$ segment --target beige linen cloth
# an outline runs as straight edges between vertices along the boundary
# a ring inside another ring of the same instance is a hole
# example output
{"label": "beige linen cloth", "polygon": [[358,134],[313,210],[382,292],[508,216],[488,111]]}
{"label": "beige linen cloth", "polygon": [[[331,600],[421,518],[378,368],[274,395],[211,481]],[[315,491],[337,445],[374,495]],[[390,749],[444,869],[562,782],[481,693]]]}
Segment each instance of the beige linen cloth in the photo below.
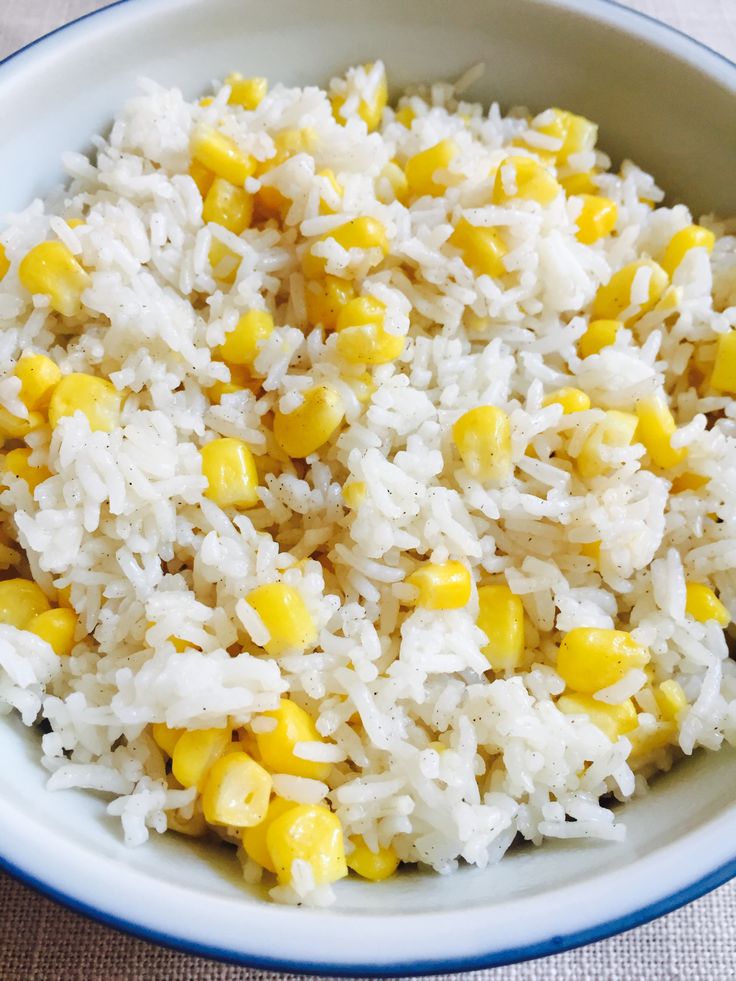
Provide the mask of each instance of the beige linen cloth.
{"label": "beige linen cloth", "polygon": [[[196,958],[131,938],[72,913],[0,873],[0,981],[276,981],[281,976]],[[736,977],[736,880],[698,901],[663,918],[619,936],[580,949],[532,962],[462,976],[471,981],[665,981],[725,981]],[[624,0],[626,5],[663,20],[736,60],[736,0]],[[0,0],[0,58],[61,24],[106,4],[95,0]],[[437,976],[447,981],[459,975]]]}

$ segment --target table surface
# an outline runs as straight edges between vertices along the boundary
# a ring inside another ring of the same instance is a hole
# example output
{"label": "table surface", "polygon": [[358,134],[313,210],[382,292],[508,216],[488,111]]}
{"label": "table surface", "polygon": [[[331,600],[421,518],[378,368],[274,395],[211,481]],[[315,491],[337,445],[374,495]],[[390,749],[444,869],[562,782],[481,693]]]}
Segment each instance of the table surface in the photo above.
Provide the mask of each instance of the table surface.
{"label": "table surface", "polygon": [[[0,981],[185,981],[269,981],[266,973],[191,957],[124,936],[62,908],[0,873]],[[736,977],[736,880],[684,908],[654,922],[605,941],[538,961],[475,974],[473,980],[506,981],[584,981],[596,979],[718,981]],[[736,0],[623,0],[627,5],[670,23],[736,60]],[[106,4],[95,0],[0,0],[0,58],[61,24]]]}

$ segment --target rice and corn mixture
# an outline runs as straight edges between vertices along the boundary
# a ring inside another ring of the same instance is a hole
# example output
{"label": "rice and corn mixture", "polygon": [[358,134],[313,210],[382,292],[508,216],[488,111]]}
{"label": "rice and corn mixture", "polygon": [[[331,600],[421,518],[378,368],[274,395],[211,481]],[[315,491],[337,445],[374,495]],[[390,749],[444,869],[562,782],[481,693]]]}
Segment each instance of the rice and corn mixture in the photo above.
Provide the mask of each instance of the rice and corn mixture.
{"label": "rice and corn mixture", "polygon": [[501,111],[461,101],[459,88],[441,83],[411,91],[388,108],[385,69],[376,61],[319,87],[289,88],[234,74],[197,102],[148,82],[124,107],[93,156],[66,154],[67,188],[12,217],[0,238],[0,430],[2,434],[0,700],[28,725],[40,723],[49,787],[105,791],[131,845],[166,829],[192,836],[214,835],[236,846],[244,877],[280,901],[324,905],[349,869],[369,880],[384,879],[405,862],[449,873],[461,864],[497,862],[515,838],[621,838],[625,830],[611,804],[646,790],[648,778],[683,754],[736,741],[736,664],[728,659],[728,625],[736,610],[736,226],[710,216],[696,222],[684,205],[662,206],[663,191],[630,161],[613,171],[591,121],[562,109]]}

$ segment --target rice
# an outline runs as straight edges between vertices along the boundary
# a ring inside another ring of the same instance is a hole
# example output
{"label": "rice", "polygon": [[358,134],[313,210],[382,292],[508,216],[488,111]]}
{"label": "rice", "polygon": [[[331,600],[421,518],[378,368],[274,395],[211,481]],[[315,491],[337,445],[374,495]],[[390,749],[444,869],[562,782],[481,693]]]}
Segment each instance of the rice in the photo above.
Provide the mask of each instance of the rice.
{"label": "rice", "polygon": [[[736,327],[736,224],[707,215],[700,222],[716,234],[715,248],[688,251],[659,302],[643,312],[655,275],[645,264],[634,275],[614,343],[583,359],[577,354],[598,289],[628,262],[662,255],[673,236],[693,220],[685,205],[664,206],[654,179],[627,160],[616,173],[604,152],[587,145],[561,159],[563,140],[543,131],[557,116],[468,104],[446,83],[411,90],[372,132],[364,121],[386,92],[379,61],[332,81],[330,89],[274,87],[253,110],[227,104],[230,85],[216,86],[210,105],[147,81],[122,109],[91,161],[75,152],[63,157],[70,183],[55,198],[10,216],[0,239],[11,266],[0,282],[0,404],[8,414],[28,419],[15,367],[24,352],[47,353],[62,370],[106,377],[126,396],[118,426],[95,432],[82,412],[29,432],[30,463],[51,473],[35,487],[8,471],[0,494],[1,568],[36,581],[55,606],[63,589],[79,621],[71,656],[59,657],[35,632],[0,623],[0,706],[30,726],[45,720],[41,754],[51,789],[85,788],[105,792],[129,845],[170,829],[205,834],[201,795],[175,780],[153,725],[192,731],[226,728],[252,754],[279,730],[273,714],[286,696],[313,719],[314,731],[296,737],[290,773],[272,768],[273,792],[287,801],[333,810],[350,853],[359,835],[371,850],[448,874],[464,861],[481,867],[498,862],[515,839],[590,838],[619,842],[626,829],[610,800],[625,801],[680,755],[736,741],[736,671],[722,626],[687,612],[687,583],[707,583],[736,616],[736,413],[732,397],[708,386],[719,338]],[[556,670],[559,640],[578,627],[626,631],[652,658],[593,694],[600,712],[630,705],[634,725],[611,736],[589,711],[563,713],[556,702],[567,686]],[[335,335],[308,324],[312,287],[301,266],[306,241],[326,272],[383,306],[386,336],[405,340],[399,357],[366,371],[341,359]],[[240,234],[202,219],[202,197],[189,171],[192,134],[203,125],[216,126],[259,166],[242,184],[256,199],[283,202]],[[668,468],[656,467],[642,442],[600,445],[601,472],[585,480],[576,463],[611,410],[627,413],[653,394],[666,398],[678,428],[670,444],[684,459]],[[520,177],[505,160],[510,149],[532,161],[557,161],[560,181],[582,175],[618,208],[615,232],[585,246],[575,236],[584,198],[560,193],[544,204],[517,196]],[[482,404],[499,407],[508,417],[512,475],[502,482],[481,480],[458,459],[451,429],[462,413]],[[90,274],[79,314],[62,317],[43,294],[32,296],[18,278],[22,257],[46,238],[59,240]],[[259,464],[258,504],[246,510],[219,506],[206,496],[200,449],[218,436],[244,441]],[[287,459],[273,438],[273,413],[297,412],[314,384],[336,391],[345,416],[340,429],[304,462]],[[525,650],[507,669],[490,667],[478,588],[503,583],[523,605]],[[273,633],[248,597],[256,587],[276,581],[296,590],[314,627],[314,642],[267,657]],[[210,393],[231,378],[216,350],[248,310],[269,311],[277,326],[260,345],[247,383],[216,399]],[[461,561],[473,581],[469,600],[456,609],[426,609],[407,576],[425,562]],[[506,250],[499,275],[475,275],[451,239],[460,218],[502,236]],[[437,192],[402,203],[395,167],[443,140],[453,140],[456,154],[434,172]],[[271,894],[278,901],[323,905],[334,893],[302,855]],[[381,223],[390,249],[345,247],[329,234],[360,215]],[[567,385],[587,393],[591,407],[568,415],[544,396]],[[663,714],[659,685],[677,681],[685,704],[673,717]],[[262,872],[243,847],[237,850],[247,882]],[[298,131],[299,147],[277,158],[284,130]],[[688,472],[703,476],[699,487],[680,493],[672,486]],[[231,250],[228,270],[212,264],[215,248]],[[346,484],[363,488],[359,505],[347,507]],[[213,831],[237,843],[238,827],[224,825]],[[489,203],[498,166],[503,200]]]}

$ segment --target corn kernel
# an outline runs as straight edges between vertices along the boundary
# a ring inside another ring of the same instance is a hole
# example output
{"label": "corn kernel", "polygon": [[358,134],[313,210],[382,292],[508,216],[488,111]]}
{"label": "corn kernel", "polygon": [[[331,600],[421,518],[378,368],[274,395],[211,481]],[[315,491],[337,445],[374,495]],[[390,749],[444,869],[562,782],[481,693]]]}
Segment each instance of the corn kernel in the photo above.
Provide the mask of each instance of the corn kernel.
{"label": "corn kernel", "polygon": [[238,236],[250,225],[253,214],[253,196],[241,188],[220,177],[216,177],[207,193],[203,203],[202,216],[204,222],[213,222],[227,229]]}
{"label": "corn kernel", "polygon": [[200,838],[206,836],[208,830],[208,826],[200,807],[198,800],[190,816],[186,818],[182,817],[177,809],[169,810],[166,811],[167,824],[167,829],[193,838]]}
{"label": "corn kernel", "polygon": [[345,483],[342,490],[343,499],[347,507],[353,510],[358,509],[365,499],[367,490],[365,482],[353,480]]}
{"label": "corn kernel", "polygon": [[[365,123],[369,132],[375,130],[380,123],[388,98],[386,72],[382,72],[369,99],[361,99],[357,108],[357,113]],[[342,111],[345,99],[342,95],[334,94],[331,99],[333,114],[337,122],[344,124],[347,120]],[[364,66],[368,74],[373,68],[372,63]]]}
{"label": "corn kernel", "polygon": [[473,226],[464,218],[459,221],[448,242],[460,250],[465,263],[477,276],[486,275],[496,277],[504,275],[506,271],[503,259],[508,250],[497,231],[493,228],[479,227]]}
{"label": "corn kernel", "polygon": [[342,358],[352,364],[363,363],[369,365],[377,365],[389,363],[399,357],[403,352],[406,340],[404,336],[390,334],[384,328],[385,304],[367,295],[350,300],[339,312],[336,325],[338,331],[336,349]]}
{"label": "corn kernel", "polygon": [[249,857],[259,865],[272,873],[276,871],[267,848],[267,832],[273,821],[299,805],[294,802],[278,797],[274,797],[269,804],[265,817],[259,824],[251,827],[243,828],[241,832],[241,839],[244,850]]}
{"label": "corn kernel", "polygon": [[622,448],[632,444],[638,425],[638,419],[636,415],[615,410],[610,410],[605,413],[605,418],[593,426],[583,445],[577,458],[577,465],[580,475],[586,479],[601,475],[609,471],[613,465],[606,460],[605,448]]}
{"label": "corn kernel", "polygon": [[314,721],[308,713],[290,699],[282,698],[277,709],[264,713],[265,716],[276,720],[276,726],[268,731],[256,733],[257,748],[264,764],[270,771],[318,780],[325,780],[330,770],[330,764],[300,758],[293,753],[298,743],[307,742],[324,742],[316,729]]}
{"label": "corn kernel", "polygon": [[712,252],[715,242],[715,236],[713,232],[701,226],[695,225],[689,225],[676,233],[670,240],[661,263],[664,269],[671,277],[688,252],[694,248],[705,248],[708,255]]}
{"label": "corn kernel", "polygon": [[10,268],[10,263],[4,246],[0,242],[0,282],[5,276]]}
{"label": "corn kernel", "polygon": [[583,359],[598,353],[605,347],[614,345],[618,331],[623,325],[620,321],[616,320],[599,319],[590,321],[588,328],[578,341],[578,354]]}
{"label": "corn kernel", "polygon": [[348,280],[328,275],[322,278],[308,282],[305,289],[305,298],[308,322],[312,326],[322,325],[325,330],[334,330],[341,309],[355,297],[355,291],[352,283]]}
{"label": "corn kernel", "polygon": [[73,373],[63,377],[55,387],[51,396],[48,412],[49,421],[53,429],[57,426],[61,418],[74,415],[79,410],[87,417],[91,431],[110,432],[119,425],[123,396],[109,380],[82,373]]}
{"label": "corn kernel", "polygon": [[394,119],[407,129],[411,129],[412,124],[416,116],[413,110],[410,106],[406,105],[396,110]]}
{"label": "corn kernel", "polygon": [[677,726],[672,722],[658,723],[653,729],[638,729],[630,734],[628,738],[632,744],[632,748],[629,758],[629,763],[636,761],[636,766],[645,757],[672,744],[677,741]]}
{"label": "corn kernel", "polygon": [[[389,251],[389,245],[384,226],[380,221],[371,217],[363,216],[349,221],[320,237],[317,241],[324,241],[331,238],[346,250],[353,248],[373,251],[369,257],[371,267],[377,265]],[[326,264],[324,258],[315,255],[308,250],[303,257],[303,267],[305,275],[311,279],[316,279],[324,275]]]}
{"label": "corn kernel", "polygon": [[224,283],[231,284],[235,281],[242,258],[222,242],[213,238],[209,251],[208,256],[213,276]]}
{"label": "corn kernel", "polygon": [[15,439],[23,439],[31,432],[41,427],[45,421],[43,416],[40,412],[34,411],[30,411],[26,419],[14,415],[2,406],[0,406],[0,437]]}
{"label": "corn kernel", "polygon": [[210,170],[196,160],[192,160],[189,167],[188,172],[189,176],[193,179],[199,191],[201,196],[204,200],[215,179],[215,174]]}
{"label": "corn kernel", "polygon": [[[608,283],[599,288],[593,302],[593,317],[597,319],[619,319],[622,313],[633,307],[633,311],[625,322],[627,326],[653,308],[662,296],[669,282],[667,274],[662,267],[652,260],[639,260],[623,267],[612,275]],[[641,270],[648,270],[649,274],[647,297],[643,303],[632,305],[631,294],[634,281]]]}
{"label": "corn kernel", "polygon": [[438,171],[447,169],[458,152],[458,148],[454,141],[448,138],[409,158],[405,166],[405,172],[409,191],[414,197],[431,196],[440,196],[444,194],[446,189],[446,185],[435,181],[435,176]]}
{"label": "corn kernel", "polygon": [[231,437],[222,437],[213,440],[202,448],[201,453],[203,474],[207,479],[208,485],[203,494],[221,507],[251,508],[259,503],[258,489],[258,476],[253,456],[247,445],[241,440]]}
{"label": "corn kernel", "polygon": [[706,622],[714,619],[720,626],[725,628],[731,621],[730,613],[711,588],[704,584],[689,581],[686,585],[686,612],[700,622]]}
{"label": "corn kernel", "polygon": [[329,188],[327,199],[324,190],[320,196],[320,214],[327,215],[336,213],[336,207],[329,203],[330,199],[336,201],[338,208],[343,194],[343,190],[332,169],[327,168],[317,171],[316,176],[326,182]]}
{"label": "corn kernel", "polygon": [[676,722],[682,711],[686,709],[688,705],[687,697],[680,684],[672,679],[668,679],[655,688],[655,698],[662,717],[667,721]]}
{"label": "corn kernel", "polygon": [[593,541],[581,543],[580,548],[581,554],[591,559],[597,563],[600,561],[600,555],[601,543],[598,539]]}
{"label": "corn kernel", "polygon": [[0,581],[0,623],[12,625],[22,630],[36,616],[49,610],[50,606],[48,599],[41,589],[34,581],[21,578],[15,578],[7,580]]}
{"label": "corn kernel", "polygon": [[28,448],[22,447],[11,450],[6,454],[3,469],[24,480],[32,493],[38,485],[46,480],[51,476],[51,472],[44,466],[34,466],[29,463],[32,450]]}
{"label": "corn kernel", "polygon": [[68,608],[73,609],[73,606],[71,600],[71,585],[61,588],[57,588],[57,599],[58,605]]}
{"label": "corn kernel", "polygon": [[347,870],[342,829],[338,817],[325,807],[311,805],[299,805],[274,820],[268,829],[266,837],[267,848],[279,881],[284,885],[291,880],[292,863],[296,860],[302,860],[310,865],[315,883],[319,885],[331,883],[347,875]]}
{"label": "corn kernel", "polygon": [[259,175],[273,169],[299,153],[312,153],[316,147],[318,136],[315,130],[309,126],[302,128],[289,128],[280,131],[273,136],[275,152],[274,156],[257,165]]}
{"label": "corn kernel", "polygon": [[478,587],[479,612],[476,623],[489,639],[481,650],[495,672],[505,672],[517,667],[523,654],[525,644],[524,611],[521,599],[511,591],[506,584],[495,584]]}
{"label": "corn kernel", "polygon": [[48,643],[57,656],[69,656],[74,646],[74,639],[77,622],[75,611],[66,608],[48,609],[36,615],[27,623],[25,629],[35,634]]}
{"label": "corn kernel", "polygon": [[252,365],[258,355],[261,344],[270,337],[274,329],[274,321],[270,313],[264,310],[256,309],[251,309],[241,317],[233,329],[227,333],[224,342],[218,349],[218,356],[231,365],[248,366]]}
{"label": "corn kernel", "polygon": [[586,393],[579,389],[572,387],[565,387],[547,395],[543,400],[542,405],[546,407],[553,404],[558,404],[562,406],[565,415],[588,410],[591,405],[590,399]]}
{"label": "corn kernel", "polygon": [[415,605],[432,610],[457,609],[466,605],[471,598],[472,582],[470,572],[462,562],[450,561],[442,563],[425,563],[407,577],[405,582],[419,590]]}
{"label": "corn kernel", "polygon": [[208,770],[202,793],[202,807],[205,818],[211,824],[242,828],[256,826],[265,819],[272,787],[272,778],[263,767],[242,751],[234,751],[217,759]]}
{"label": "corn kernel", "polygon": [[296,588],[283,583],[273,583],[260,586],[251,591],[246,598],[248,602],[256,611],[270,635],[269,641],[264,645],[267,652],[272,655],[277,656],[289,650],[305,650],[313,646],[317,639],[317,630],[313,619],[300,593]]}
{"label": "corn kernel", "polygon": [[344,415],[344,407],[338,392],[326,386],[316,386],[304,392],[302,404],[287,415],[279,410],[274,412],[273,431],[275,439],[280,448],[291,458],[304,458],[315,452],[329,440],[341,425]]}
{"label": "corn kernel", "polygon": [[568,196],[587,194],[596,194],[598,191],[598,187],[593,179],[596,175],[597,171],[591,171],[579,172],[564,177],[560,177],[559,181]]}
{"label": "corn kernel", "polygon": [[227,364],[230,374],[230,381],[226,382],[216,381],[206,390],[208,397],[212,403],[219,404],[225,395],[234,394],[243,391],[247,389],[253,391],[255,383],[246,366],[239,365]]}
{"label": "corn kernel", "polygon": [[[390,186],[393,195],[393,199],[401,203],[405,203],[409,191],[408,181],[405,173],[396,161],[392,160],[385,165],[381,172],[380,177],[386,180]],[[384,203],[391,203],[391,199],[386,200],[382,194],[377,192],[378,197]]]}
{"label": "corn kernel", "polygon": [[550,204],[562,190],[555,178],[539,163],[530,157],[509,157],[502,163],[496,175],[492,195],[493,203],[502,204],[513,199],[533,200],[544,206]]}
{"label": "corn kernel", "polygon": [[557,663],[557,672],[570,688],[577,692],[593,694],[620,681],[633,669],[643,668],[650,660],[649,651],[634,641],[629,633],[612,629],[580,627],[567,633],[560,644]]}
{"label": "corn kernel", "polygon": [[479,406],[464,413],[452,426],[452,436],[465,468],[472,477],[483,482],[490,481],[501,483],[507,481],[512,472],[510,424],[508,414],[503,410],[493,406]]}
{"label": "corn kernel", "polygon": [[398,866],[399,860],[393,848],[382,847],[375,851],[371,850],[365,842],[362,836],[353,836],[350,840],[353,846],[353,851],[347,856],[347,863],[348,867],[362,877],[371,881],[381,881],[391,876]]}
{"label": "corn kernel", "polygon": [[599,195],[584,194],[580,196],[582,200],[582,208],[576,220],[578,241],[584,244],[589,245],[611,234],[617,224],[618,208],[615,202]]}
{"label": "corn kernel", "polygon": [[21,357],[16,366],[15,373],[21,382],[20,398],[29,410],[41,410],[47,407],[54,388],[61,378],[60,370],[54,361],[45,355],[26,354]]}
{"label": "corn kernel", "polygon": [[674,495],[688,491],[697,491],[701,489],[709,482],[709,478],[699,474],[690,472],[686,472],[673,478],[670,493]]}
{"label": "corn kernel", "polygon": [[557,702],[558,709],[566,715],[579,714],[586,714],[592,723],[602,730],[611,741],[615,742],[619,736],[628,733],[637,727],[638,721],[636,708],[631,698],[617,705],[613,705],[595,700],[591,695],[571,693],[560,697]]}
{"label": "corn kernel", "polygon": [[535,128],[540,132],[558,139],[562,141],[560,148],[554,153],[559,162],[564,162],[573,154],[591,151],[595,147],[598,129],[597,125],[584,117],[577,115],[565,110],[554,108],[552,120],[541,125],[535,124]]}
{"label": "corn kernel", "polygon": [[231,733],[229,729],[210,728],[198,730],[187,730],[180,736],[175,745],[172,756],[172,773],[184,788],[195,786],[202,792],[210,768],[225,752],[231,741]]}
{"label": "corn kernel", "polygon": [[736,395],[736,330],[730,330],[729,332],[719,335],[718,340],[715,360],[710,381],[710,386],[718,391]]}
{"label": "corn kernel", "polygon": [[198,101],[198,105],[203,108],[205,108],[213,104],[214,100],[214,96],[203,96]]}
{"label": "corn kernel", "polygon": [[231,138],[209,126],[201,125],[194,130],[191,149],[193,159],[220,177],[241,188],[248,177],[254,173],[256,165],[254,158],[243,152]]}
{"label": "corn kernel", "polygon": [[178,728],[170,728],[164,723],[153,723],[151,729],[151,735],[155,742],[169,757],[173,757],[174,751],[179,738],[183,735],[186,730]]}
{"label": "corn kernel", "polygon": [[91,282],[90,277],[66,246],[61,241],[45,241],[30,250],[22,260],[19,267],[19,276],[21,284],[32,294],[45,294],[49,299],[51,308],[65,316],[73,316],[79,312],[81,305],[81,295]]}
{"label": "corn kernel", "polygon": [[676,431],[675,421],[669,408],[663,398],[655,396],[640,400],[637,404],[636,411],[639,422],[637,433],[638,439],[645,447],[655,465],[664,469],[676,466],[685,459],[687,452],[684,448],[674,449],[671,445],[671,437]]}
{"label": "corn kernel", "polygon": [[256,109],[268,92],[268,83],[266,78],[261,77],[243,78],[239,73],[232,73],[225,78],[225,84],[229,85],[231,89],[228,99],[228,104],[240,106],[249,111]]}

